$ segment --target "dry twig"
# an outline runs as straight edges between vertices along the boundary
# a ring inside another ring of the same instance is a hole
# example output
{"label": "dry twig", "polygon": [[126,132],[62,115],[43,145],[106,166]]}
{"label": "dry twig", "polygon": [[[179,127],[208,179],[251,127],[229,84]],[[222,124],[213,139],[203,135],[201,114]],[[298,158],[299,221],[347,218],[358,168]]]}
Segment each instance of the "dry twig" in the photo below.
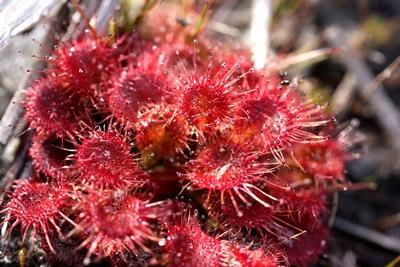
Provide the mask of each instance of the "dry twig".
{"label": "dry twig", "polygon": [[356,93],[357,77],[353,74],[355,73],[347,72],[341,82],[336,89],[332,97],[332,103],[334,111],[336,117],[339,118],[345,114],[350,108],[352,101],[356,95]]}
{"label": "dry twig", "polygon": [[396,150],[400,152],[400,117],[397,108],[384,90],[380,87],[371,95],[367,89],[370,85],[374,78],[372,73],[364,61],[359,57],[357,53],[350,48],[345,35],[346,30],[341,26],[337,24],[330,24],[326,31],[326,37],[331,46],[342,49],[342,53],[340,53],[340,59],[348,71],[352,73],[357,77],[359,93],[364,100],[367,101],[380,125],[389,138],[390,142]]}
{"label": "dry twig", "polygon": [[119,1],[115,0],[103,0],[100,5],[99,9],[98,10],[96,26],[97,33],[101,35],[106,35],[108,30],[109,22],[119,3]]}
{"label": "dry twig", "polygon": [[305,52],[301,52],[299,53],[295,52],[284,56],[285,57],[278,57],[271,59],[268,63],[267,69],[270,71],[282,71],[294,66],[299,65],[310,65],[316,62],[321,61],[327,58],[332,54],[333,50],[330,48],[320,48],[322,49],[317,49]]}
{"label": "dry twig", "polygon": [[381,89],[380,85],[381,85],[383,81],[390,77],[395,70],[399,67],[400,63],[400,56],[399,56],[386,68],[380,73],[375,77],[375,78],[365,90],[365,95],[366,97],[371,96],[377,91],[375,90]]}
{"label": "dry twig", "polygon": [[[22,106],[22,102],[24,101],[26,88],[30,86],[35,79],[39,78],[34,73],[39,73],[43,67],[43,63],[39,60],[33,61],[31,66],[24,66],[29,69],[31,74],[24,77],[22,77],[17,89],[14,94],[0,122],[0,144],[4,146],[9,140],[18,122],[21,117],[23,109]],[[48,32],[46,34],[42,43],[51,44],[55,34],[54,29],[51,22],[46,23],[46,28],[48,28]],[[41,58],[46,52],[43,48],[40,53],[39,58]]]}
{"label": "dry twig", "polygon": [[382,230],[386,230],[387,229],[395,226],[400,224],[400,212],[397,213],[392,215],[381,219],[376,223],[377,228]]}
{"label": "dry twig", "polygon": [[[26,66],[26,68],[30,70],[31,75],[22,78],[17,89],[4,114],[0,122],[0,144],[4,146],[9,140],[13,132],[16,125],[22,114],[22,103],[25,97],[25,91],[32,83],[32,82],[38,78],[34,73],[39,73],[42,68],[43,70],[43,62],[38,60],[33,62],[31,66]],[[114,0],[104,1],[100,8],[97,22],[103,32],[104,28],[107,23],[110,16],[106,11],[115,10],[113,9],[108,9],[105,7],[112,7],[115,2]],[[55,34],[58,29],[58,24],[53,21],[48,21],[44,24],[48,31],[41,42],[51,46],[54,41]],[[44,47],[37,57],[40,58],[48,52]],[[57,20],[59,24],[63,18],[58,17],[51,20]],[[89,4],[97,3],[97,1],[91,1]],[[94,14],[94,10],[89,14]],[[76,30],[75,26],[72,30]],[[68,32],[65,36],[69,36]]]}
{"label": "dry twig", "polygon": [[400,239],[383,234],[363,226],[358,225],[343,219],[336,217],[334,224],[334,228],[356,237],[367,241],[374,244],[391,251],[398,253],[400,253]]}
{"label": "dry twig", "polygon": [[1,204],[4,196],[4,194],[3,193],[8,191],[8,190],[13,183],[16,178],[18,178],[23,171],[26,166],[25,164],[26,162],[29,146],[30,146],[31,134],[29,134],[26,138],[26,142],[24,142],[13,163],[10,167],[7,172],[4,176],[0,181],[0,192],[3,194],[0,194],[0,202]]}
{"label": "dry twig", "polygon": [[269,27],[270,23],[272,10],[272,5],[271,0],[252,0],[252,7],[250,29],[250,35],[253,57],[254,64],[256,69],[261,69],[265,67],[268,54],[270,38],[270,31]]}

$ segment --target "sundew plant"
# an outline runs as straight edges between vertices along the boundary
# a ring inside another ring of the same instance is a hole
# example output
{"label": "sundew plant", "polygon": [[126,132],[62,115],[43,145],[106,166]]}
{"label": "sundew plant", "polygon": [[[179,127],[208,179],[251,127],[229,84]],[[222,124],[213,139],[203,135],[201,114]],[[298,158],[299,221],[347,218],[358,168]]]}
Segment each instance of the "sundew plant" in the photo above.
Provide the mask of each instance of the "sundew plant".
{"label": "sundew plant", "polygon": [[174,7],[164,4],[148,11],[135,21],[134,28],[110,27],[111,35],[101,36],[93,28],[71,39],[58,43],[45,60],[48,69],[27,90],[24,104],[26,120],[33,135],[29,153],[35,171],[29,179],[17,180],[7,195],[2,210],[5,243],[15,232],[27,246],[39,246],[46,254],[50,264],[56,266],[81,266],[101,263],[107,266],[241,266],[248,267],[305,266],[316,261],[326,248],[329,237],[330,200],[333,193],[346,186],[344,163],[351,158],[351,127],[338,127],[330,114],[301,90],[301,79],[290,79],[272,68],[255,69],[248,49],[240,48],[230,42],[221,42],[203,31],[208,14],[189,9],[187,14],[193,18],[193,24],[175,20]]}

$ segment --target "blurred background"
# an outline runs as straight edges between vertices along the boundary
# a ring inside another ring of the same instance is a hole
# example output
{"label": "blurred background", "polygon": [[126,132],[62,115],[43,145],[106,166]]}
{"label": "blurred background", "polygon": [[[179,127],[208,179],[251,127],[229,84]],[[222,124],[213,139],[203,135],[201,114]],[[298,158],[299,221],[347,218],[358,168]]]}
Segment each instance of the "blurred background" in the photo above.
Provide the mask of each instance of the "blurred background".
{"label": "blurred background", "polygon": [[[269,59],[274,62],[285,63],[283,68],[292,77],[299,76],[305,79],[303,88],[321,103],[329,102],[328,109],[336,116],[338,124],[354,124],[363,137],[365,149],[361,149],[361,158],[348,163],[348,178],[354,184],[337,195],[332,201],[332,236],[328,251],[321,258],[317,266],[400,266],[400,161],[400,0],[260,0],[270,9],[265,14],[264,25],[259,25],[259,30],[268,29],[267,42]],[[23,89],[42,72],[44,60],[40,59],[50,52],[55,40],[68,38],[74,31],[84,27],[78,15],[69,4],[62,0],[30,1],[2,0],[0,4],[0,77],[0,117],[4,116],[0,124],[0,186],[24,171],[26,148],[20,134],[27,128],[18,119],[21,115],[20,103],[23,99]],[[252,22],[257,14],[253,7],[257,1],[227,0],[218,0],[211,3],[210,19],[206,30],[224,41],[233,40],[249,47],[256,41],[251,35]],[[85,0],[80,2],[88,16],[96,16],[96,28],[101,31],[107,31],[107,22],[111,15],[121,10],[121,3],[114,0]],[[130,4],[135,16],[135,9],[140,9],[146,1],[120,0],[126,4]]]}

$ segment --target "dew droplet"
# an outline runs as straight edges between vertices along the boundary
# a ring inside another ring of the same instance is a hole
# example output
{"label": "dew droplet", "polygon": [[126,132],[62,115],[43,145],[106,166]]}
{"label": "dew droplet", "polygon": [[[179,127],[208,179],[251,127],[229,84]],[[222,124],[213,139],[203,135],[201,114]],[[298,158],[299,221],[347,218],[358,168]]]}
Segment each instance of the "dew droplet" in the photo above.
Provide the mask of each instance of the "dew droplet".
{"label": "dew droplet", "polygon": [[166,244],[166,240],[167,239],[163,238],[159,240],[158,245],[161,246],[165,246]]}
{"label": "dew droplet", "polygon": [[83,261],[84,266],[85,265],[89,265],[90,263],[90,259],[89,258],[85,258]]}
{"label": "dew droplet", "polygon": [[159,261],[155,258],[151,258],[150,263],[151,266],[155,266],[159,265]]}

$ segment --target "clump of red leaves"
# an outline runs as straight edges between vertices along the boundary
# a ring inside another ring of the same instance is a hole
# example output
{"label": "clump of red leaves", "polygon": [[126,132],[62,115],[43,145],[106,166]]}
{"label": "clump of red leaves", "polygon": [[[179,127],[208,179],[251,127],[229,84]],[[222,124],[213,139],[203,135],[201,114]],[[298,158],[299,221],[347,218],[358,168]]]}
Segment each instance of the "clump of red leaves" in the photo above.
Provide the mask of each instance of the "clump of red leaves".
{"label": "clump of red leaves", "polygon": [[165,249],[166,263],[171,266],[222,266],[224,262],[224,246],[222,242],[214,237],[207,235],[201,228],[196,218],[187,217],[181,222],[167,227],[167,233]]}
{"label": "clump of red leaves", "polygon": [[82,235],[86,238],[79,246],[81,248],[87,248],[87,253],[83,263],[87,264],[90,263],[90,258],[93,253],[99,258],[112,257],[118,256],[125,257],[124,253],[127,251],[137,254],[139,249],[151,254],[151,250],[146,245],[146,240],[153,241],[159,241],[152,229],[152,221],[155,221],[159,216],[155,203],[151,203],[136,196],[133,196],[123,191],[105,191],[101,192],[95,191],[90,191],[88,195],[83,198],[77,207],[78,216],[77,221],[79,226],[73,231],[83,231]]}
{"label": "clump of red leaves", "polygon": [[[350,159],[348,131],[330,136],[333,126],[327,124],[332,118],[302,94],[298,82],[281,82],[279,74],[254,70],[246,52],[229,46],[218,47],[212,39],[193,40],[193,27],[177,23],[164,12],[158,10],[140,23],[138,33],[125,33],[121,39],[101,38],[88,34],[57,46],[49,60],[49,71],[26,91],[26,119],[35,133],[30,151],[35,171],[32,181],[19,181],[9,194],[4,206],[3,232],[8,236],[17,225],[21,226],[22,241],[28,236],[39,239],[51,262],[72,266],[99,261],[117,266],[155,265],[174,266],[274,266],[292,265],[305,266],[317,260],[325,248],[329,232],[327,227],[328,207],[331,189],[345,182],[345,161]],[[173,199],[183,195],[182,206]],[[156,24],[153,31],[148,30],[152,21]]]}

